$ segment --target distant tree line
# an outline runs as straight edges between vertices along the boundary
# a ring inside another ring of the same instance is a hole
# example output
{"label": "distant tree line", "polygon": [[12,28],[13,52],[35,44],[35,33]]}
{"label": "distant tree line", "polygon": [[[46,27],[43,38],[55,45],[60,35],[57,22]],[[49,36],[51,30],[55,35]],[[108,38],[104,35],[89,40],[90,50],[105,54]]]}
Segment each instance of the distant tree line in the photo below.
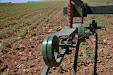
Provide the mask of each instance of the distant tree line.
{"label": "distant tree line", "polygon": [[8,3],[13,3],[11,2],[5,2]]}
{"label": "distant tree line", "polygon": [[11,2],[3,2],[0,0],[0,3],[13,3]]}
{"label": "distant tree line", "polygon": [[35,2],[37,1],[28,1],[28,3]]}

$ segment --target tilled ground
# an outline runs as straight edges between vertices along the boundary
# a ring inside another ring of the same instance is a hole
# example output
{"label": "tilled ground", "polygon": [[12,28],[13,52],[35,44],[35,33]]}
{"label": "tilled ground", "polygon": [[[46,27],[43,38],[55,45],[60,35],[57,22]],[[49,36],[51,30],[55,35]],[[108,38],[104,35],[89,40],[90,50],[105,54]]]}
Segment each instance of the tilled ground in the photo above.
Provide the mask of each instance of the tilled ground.
{"label": "tilled ground", "polygon": [[[39,26],[38,27],[43,29],[40,30],[39,28],[36,32],[32,32],[28,37],[18,37],[20,44],[16,47],[10,47],[10,46],[5,49],[1,50],[0,48],[0,74],[2,74],[6,72],[9,72],[9,75],[40,75],[45,64],[43,60],[42,53],[42,42],[45,36],[50,35],[56,32],[57,32],[63,28],[67,26],[62,23],[69,21],[68,20],[66,15],[65,15],[62,20],[56,23],[55,23],[62,15],[63,10],[63,6],[60,6],[47,16],[47,17],[51,17]],[[109,22],[109,20],[113,19],[112,17],[108,17],[107,15],[103,15],[102,18],[106,18],[105,19],[107,23],[105,24],[105,28],[102,28],[99,32],[98,34],[105,39],[101,42],[99,42],[98,51],[98,57],[97,70],[97,74],[100,75],[112,75],[113,73],[113,50],[113,30],[111,27],[112,24],[113,26],[113,22]],[[69,48],[72,50],[72,54],[68,55],[65,55],[61,65],[57,68],[51,68],[51,70],[49,72],[50,75],[73,75],[73,62],[72,62],[74,58],[76,49],[74,48]],[[77,75],[92,75],[93,71],[94,63],[93,59],[89,60],[82,60],[78,62],[77,71]],[[95,43],[95,39],[93,35],[92,37],[91,35],[90,40],[87,40],[89,48],[90,47],[92,47],[91,49],[92,53],[94,53]],[[85,56],[85,54],[81,47],[80,45],[79,56]],[[103,57],[102,55],[106,53],[108,52],[110,52],[109,53],[105,59],[99,60],[99,59]],[[85,25],[87,25],[86,21],[89,19],[95,19],[95,15],[94,17],[89,18],[86,18]],[[36,39],[32,39],[33,36],[37,36],[37,38]],[[53,28],[56,26],[58,26],[58,28],[56,29]],[[58,9],[60,10],[58,12],[54,12],[56,11],[58,10]],[[79,19],[76,20],[79,21]],[[47,24],[50,23],[49,25]],[[62,8],[60,9],[58,8]],[[3,40],[2,38],[1,40]],[[57,14],[54,14],[55,13]]]}

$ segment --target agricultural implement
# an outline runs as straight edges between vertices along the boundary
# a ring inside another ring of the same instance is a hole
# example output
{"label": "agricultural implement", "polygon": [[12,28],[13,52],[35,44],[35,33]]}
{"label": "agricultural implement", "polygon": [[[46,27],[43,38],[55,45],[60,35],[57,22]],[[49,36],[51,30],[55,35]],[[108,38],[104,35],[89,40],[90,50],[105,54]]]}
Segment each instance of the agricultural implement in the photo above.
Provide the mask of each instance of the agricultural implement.
{"label": "agricultural implement", "polygon": [[[90,35],[94,35],[96,39],[95,48],[94,69],[93,73],[94,75],[98,74],[96,72],[97,60],[98,44],[98,38],[97,29],[101,29],[101,27],[97,27],[97,23],[94,19],[92,22],[92,24],[91,24],[87,27],[85,27],[83,23],[83,19],[85,16],[86,18],[88,14],[113,14],[113,5],[101,6],[89,6],[85,3],[84,3],[80,0],[69,0],[68,7],[64,7],[63,12],[63,14],[68,14],[68,19],[69,19],[68,23],[68,27],[65,28],[60,31],[49,36],[46,36],[43,41],[42,46],[42,53],[45,64],[46,64],[42,71],[41,75],[47,75],[48,72],[50,68],[54,66],[54,67],[58,67],[60,65],[63,58],[65,54],[71,54],[72,51],[68,49],[71,47],[77,48],[76,49],[74,63],[73,75],[76,75],[77,65],[77,61],[79,49],[79,46],[81,42],[85,42],[87,38],[88,40]],[[81,17],[81,22],[73,22],[73,17]],[[79,37],[75,38],[76,34]],[[77,39],[76,40],[76,41],[73,40]]]}

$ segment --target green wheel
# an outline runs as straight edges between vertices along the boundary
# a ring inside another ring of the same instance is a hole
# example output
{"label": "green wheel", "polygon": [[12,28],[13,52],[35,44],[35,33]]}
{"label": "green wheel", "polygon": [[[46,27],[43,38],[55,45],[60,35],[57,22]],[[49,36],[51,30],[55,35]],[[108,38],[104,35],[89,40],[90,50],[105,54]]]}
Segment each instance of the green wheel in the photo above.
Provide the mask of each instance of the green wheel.
{"label": "green wheel", "polygon": [[50,36],[48,40],[47,50],[47,54],[49,59],[49,61],[52,67],[53,66],[58,66],[59,64],[60,63],[56,61],[57,57],[58,57],[59,47],[58,48],[59,44],[59,40],[57,36]]}
{"label": "green wheel", "polygon": [[47,47],[49,36],[46,36],[43,41],[42,46],[42,53],[44,61],[46,65],[50,66],[49,59],[48,61],[47,54]]}
{"label": "green wheel", "polygon": [[45,64],[48,66],[52,66],[50,67],[55,66],[59,66],[62,60],[65,53],[66,49],[62,49],[60,53],[59,50],[59,39],[56,35],[52,36],[54,35],[47,37],[45,37],[45,38],[42,45],[42,50],[43,58],[45,62]]}

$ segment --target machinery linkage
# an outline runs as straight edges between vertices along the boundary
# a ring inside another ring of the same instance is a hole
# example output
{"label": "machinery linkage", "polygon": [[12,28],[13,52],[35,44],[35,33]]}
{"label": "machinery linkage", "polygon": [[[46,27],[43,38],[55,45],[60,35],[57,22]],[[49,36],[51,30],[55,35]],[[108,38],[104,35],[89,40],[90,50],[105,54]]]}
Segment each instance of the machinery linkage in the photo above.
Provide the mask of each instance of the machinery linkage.
{"label": "machinery linkage", "polygon": [[[48,72],[51,66],[52,68],[53,66],[58,67],[61,63],[65,54],[71,54],[72,51],[68,49],[71,47],[77,48],[76,49],[74,63],[73,75],[76,75],[77,65],[77,61],[79,49],[79,46],[81,42],[85,42],[87,38],[88,40],[90,35],[94,35],[96,39],[95,50],[95,59],[94,70],[93,74],[96,75],[97,58],[98,46],[98,38],[97,29],[101,29],[101,27],[97,27],[97,23],[94,19],[92,22],[92,24],[91,24],[87,27],[84,26],[83,22],[83,18],[88,16],[86,15],[89,14],[113,14],[113,11],[111,11],[113,7],[113,5],[105,6],[89,6],[85,3],[84,3],[80,0],[69,0],[68,8],[66,7],[64,7],[64,12],[62,13],[67,14],[68,14],[68,19],[69,19],[68,23],[68,27],[65,28],[60,31],[49,36],[46,36],[43,41],[42,46],[42,53],[45,64],[46,64],[42,71],[41,75],[47,75]],[[81,17],[81,22],[77,22],[73,23],[73,17]],[[77,34],[78,38],[77,37],[75,42],[74,40],[75,34],[76,36]],[[108,10],[109,8],[109,12]]]}

